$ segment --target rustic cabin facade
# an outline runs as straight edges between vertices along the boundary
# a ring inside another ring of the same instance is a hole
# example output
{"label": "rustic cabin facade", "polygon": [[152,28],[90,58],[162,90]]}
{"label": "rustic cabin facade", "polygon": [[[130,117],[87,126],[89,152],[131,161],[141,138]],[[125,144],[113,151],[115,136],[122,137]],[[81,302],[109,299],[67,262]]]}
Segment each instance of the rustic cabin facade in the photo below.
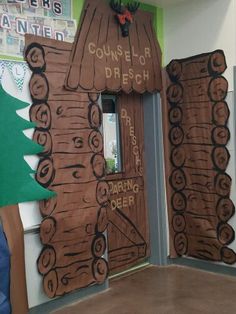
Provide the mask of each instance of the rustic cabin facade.
{"label": "rustic cabin facade", "polygon": [[[44,290],[48,297],[52,298],[80,288],[104,282],[109,273],[116,273],[127,269],[147,259],[150,254],[149,233],[145,178],[144,151],[143,93],[153,93],[161,90],[161,53],[152,24],[151,14],[141,11],[137,11],[129,31],[129,37],[123,37],[112,10],[108,3],[90,0],[86,1],[74,45],[30,35],[26,35],[26,48],[25,57],[33,73],[30,82],[30,90],[33,101],[29,116],[37,125],[33,138],[45,148],[40,157],[36,178],[41,185],[57,193],[57,197],[40,202],[40,209],[43,219],[40,229],[40,238],[44,247],[38,259],[38,269],[43,278]],[[103,137],[101,133],[103,113],[116,113],[120,145],[119,152],[120,168],[112,173],[106,175],[106,162],[104,158]],[[111,105],[108,95],[116,95],[116,101]],[[108,247],[108,261],[103,257]]]}

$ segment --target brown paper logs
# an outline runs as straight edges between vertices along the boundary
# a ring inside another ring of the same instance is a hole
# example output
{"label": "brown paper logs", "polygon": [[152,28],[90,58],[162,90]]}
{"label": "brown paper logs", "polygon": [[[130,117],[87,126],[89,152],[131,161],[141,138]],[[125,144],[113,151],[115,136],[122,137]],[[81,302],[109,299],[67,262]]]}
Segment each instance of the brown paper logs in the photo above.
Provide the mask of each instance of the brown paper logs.
{"label": "brown paper logs", "polygon": [[49,107],[47,103],[44,103],[40,104],[32,105],[30,109],[30,117],[31,121],[36,123],[37,127],[37,128],[46,130],[50,128],[52,119],[51,116],[51,112]]}
{"label": "brown paper logs", "polygon": [[47,273],[44,278],[43,283],[44,289],[48,296],[48,297],[52,298],[56,296],[60,296],[73,290],[77,289],[82,288],[86,285],[87,286],[97,283],[102,283],[107,278],[108,272],[108,268],[107,264],[105,260],[101,258],[102,259],[94,260],[92,259],[86,262],[78,262],[71,265],[69,269],[66,267],[56,268]]}
{"label": "brown paper logs", "polygon": [[225,78],[221,77],[212,78],[208,77],[203,79],[195,79],[187,81],[182,81],[181,84],[177,83],[170,85],[167,91],[167,98],[170,104],[175,105],[181,103],[204,102],[212,101],[215,102],[222,101],[226,98],[228,87],[228,83]]}
{"label": "brown paper logs", "polygon": [[[96,207],[100,205],[106,206],[109,198],[109,188],[107,183],[103,181],[98,182],[94,181],[95,182],[84,183],[83,185],[73,184],[55,186],[53,189],[57,193],[57,197],[42,201],[39,202],[41,214],[45,216],[59,212],[60,212],[62,208],[67,211],[72,211],[81,209],[85,209],[89,207]],[[78,208],[78,203],[80,204]]]}
{"label": "brown paper logs", "polygon": [[185,195],[181,192],[176,192],[172,195],[171,202],[173,210],[178,211],[176,212],[183,211],[186,209],[187,201]]}
{"label": "brown paper logs", "polygon": [[235,211],[235,207],[231,199],[226,198],[222,198],[218,201],[216,210],[218,218],[223,222],[226,222],[234,215]]}
{"label": "brown paper logs", "polygon": [[45,246],[42,251],[38,259],[37,264],[38,269],[39,273],[44,275],[48,273],[54,266],[56,262],[56,253],[54,247],[50,246]]}
{"label": "brown paper logs", "polygon": [[169,111],[169,120],[171,124],[178,124],[182,122],[183,114],[181,107],[176,106],[172,108]]}
{"label": "brown paper logs", "polygon": [[221,257],[223,262],[227,264],[233,265],[236,261],[236,256],[235,252],[231,249],[227,247],[222,247],[221,252]]}
{"label": "brown paper logs", "polygon": [[226,174],[221,174],[220,172],[215,178],[215,187],[217,194],[223,197],[229,196],[231,185],[231,180],[230,176]]}
{"label": "brown paper logs", "polygon": [[98,129],[101,125],[102,120],[102,116],[101,111],[97,104],[90,104],[89,109],[88,119],[90,124],[90,127],[96,129]]}
{"label": "brown paper logs", "polygon": [[[82,153],[87,153],[91,152],[98,153],[102,152],[103,146],[103,141],[102,136],[100,132],[95,130],[92,131],[88,129],[78,131],[74,131],[70,130],[69,131],[63,130],[50,130],[50,133],[44,130],[38,129],[35,133],[33,139],[40,145],[44,146],[44,150],[43,155],[64,153],[66,151],[70,151],[71,154]],[[54,138],[53,145],[52,144],[52,137]]]}
{"label": "brown paper logs", "polygon": [[183,125],[181,126],[174,126],[170,129],[169,134],[169,139],[172,145],[177,146],[183,144],[200,144],[198,145],[205,144],[212,145],[212,143],[216,145],[226,145],[229,140],[230,136],[229,129],[224,126],[220,126],[214,127],[213,125],[205,124],[200,125],[194,124]]}
{"label": "brown paper logs", "polygon": [[171,105],[176,105],[181,102],[182,102],[183,92],[183,88],[181,84],[173,84],[169,86],[167,90],[167,99]]}
{"label": "brown paper logs", "polygon": [[207,238],[217,238],[217,231],[215,227],[218,223],[219,222],[218,218],[214,216],[203,215],[199,215],[187,213],[185,214],[186,228],[186,234],[193,236]]}
{"label": "brown paper logs", "polygon": [[37,171],[36,178],[38,182],[42,185],[46,187],[59,186],[65,184],[71,184],[92,182],[98,179],[103,177],[105,173],[105,162],[103,156],[99,154],[94,155],[90,153],[86,155],[83,154],[79,155],[64,155],[60,154],[52,160],[51,158],[47,158],[40,160]]}
{"label": "brown paper logs", "polygon": [[221,252],[222,246],[217,239],[213,238],[207,238],[192,236],[188,236],[188,255],[192,256],[193,257],[206,260],[217,261],[221,261],[222,257]]}
{"label": "brown paper logs", "polygon": [[65,244],[65,242],[57,242],[52,245],[45,246],[40,255],[38,262],[38,269],[41,274],[46,274],[50,270],[54,268],[60,267],[64,267],[65,265],[69,265],[76,262],[82,262],[86,260],[92,259],[94,257],[99,258],[97,257],[102,257],[106,249],[106,240],[103,235],[99,235],[88,238],[86,241],[81,241],[77,240],[69,241]]}
{"label": "brown paper logs", "polygon": [[104,206],[100,208],[97,215],[97,219],[96,232],[101,233],[102,233],[106,230],[108,226],[108,222],[107,207]]}
{"label": "brown paper logs", "polygon": [[26,51],[25,53],[26,59],[30,67],[30,69],[34,71],[35,72],[39,72],[44,71],[46,66],[45,59],[45,54],[44,50],[42,46],[36,43],[35,43],[28,46]]}
{"label": "brown paper logs", "polygon": [[186,177],[184,171],[181,169],[175,169],[172,173],[170,177],[170,183],[173,189],[177,191],[180,191],[184,189],[186,185]]}
{"label": "brown paper logs", "polygon": [[48,132],[44,130],[40,130],[38,129],[34,132],[33,139],[33,140],[39,144],[40,145],[44,147],[44,148],[43,152],[38,155],[50,155],[52,151],[52,141],[51,134]]}
{"label": "brown paper logs", "polygon": [[187,253],[188,247],[188,240],[185,234],[186,233],[177,233],[175,234],[174,243],[176,251],[176,252],[179,256],[184,255]]}
{"label": "brown paper logs", "polygon": [[72,44],[63,42],[63,49],[61,49],[61,43],[57,41],[45,39],[41,44],[37,43],[38,39],[37,39],[32,35],[26,34],[26,41],[31,43],[27,47],[25,51],[25,58],[31,70],[36,73],[45,71],[50,72],[55,72],[55,66],[59,73],[64,73],[67,71],[69,58],[72,48]]}
{"label": "brown paper logs", "polygon": [[48,98],[49,90],[49,86],[48,81],[45,75],[41,73],[39,74],[33,74],[30,80],[29,87],[30,87],[31,95],[32,98],[35,104],[36,103],[46,101]]}
{"label": "brown paper logs", "polygon": [[97,200],[100,205],[103,205],[107,203],[109,199],[110,193],[109,187],[107,182],[103,181],[97,183],[96,192]]}
{"label": "brown paper logs", "polygon": [[[177,125],[188,125],[197,124],[201,119],[201,123],[209,124],[209,122],[214,124],[217,126],[226,126],[229,116],[229,110],[226,102],[224,101],[217,102],[213,104],[209,100],[209,102],[200,103],[196,102],[180,104],[178,106],[174,106],[169,109],[169,123]],[[212,110],[209,110],[209,107],[212,108]],[[182,113],[184,108],[184,114]]]}
{"label": "brown paper logs", "polygon": [[223,245],[227,245],[229,244],[234,240],[235,236],[234,230],[232,228],[229,224],[225,223],[220,223],[217,230],[218,234],[218,238],[221,244],[222,243]]}
{"label": "brown paper logs", "polygon": [[[86,210],[78,208],[77,210],[67,211],[68,212],[63,211],[56,213],[52,216],[45,218],[42,222],[41,230],[40,234],[42,243],[47,244],[65,240],[72,240],[76,238],[83,238],[83,233],[85,237],[96,234],[95,229],[99,228],[99,230],[104,229],[104,226],[107,224],[105,207],[100,208],[97,212],[94,207],[88,207]],[[84,222],[84,218],[86,215],[86,225]]]}
{"label": "brown paper logs", "polygon": [[99,128],[101,123],[101,111],[97,104],[91,104],[88,106],[87,102],[83,101],[72,101],[68,102],[64,101],[56,101],[50,100],[47,105],[43,103],[38,105],[33,106],[31,110],[31,119],[33,122],[42,123],[37,125],[39,127],[55,129],[58,133],[60,130],[64,130],[68,131],[68,129],[73,130],[78,130],[91,128]]}
{"label": "brown paper logs", "polygon": [[183,232],[185,230],[186,224],[184,216],[180,214],[177,214],[173,216],[172,222],[173,228],[175,232]]}
{"label": "brown paper logs", "polygon": [[212,139],[214,144],[217,145],[226,145],[228,142],[230,138],[230,133],[228,128],[224,126],[216,126],[212,131]]}
{"label": "brown paper logs", "polygon": [[226,102],[222,101],[223,102],[216,102],[213,107],[212,116],[213,123],[218,126],[225,126],[227,123],[229,118],[229,114],[230,114],[228,106]]}
{"label": "brown paper logs", "polygon": [[169,145],[168,149],[170,161],[169,174],[169,191],[170,235],[173,245],[172,256],[188,255],[198,258],[224,262],[230,264],[236,262],[235,253],[227,247],[234,239],[234,229],[227,223],[234,214],[235,208],[230,198],[231,178],[226,172],[230,157],[229,151],[226,146],[230,138],[230,132],[227,126],[229,115],[229,109],[225,100],[228,89],[228,84],[225,78],[221,75],[227,67],[223,51],[217,50],[210,53],[204,54],[180,60],[174,60],[166,67],[171,82],[167,90],[169,130]]}
{"label": "brown paper logs", "polygon": [[173,80],[186,80],[203,77],[222,74],[227,68],[224,53],[222,50],[217,50],[213,52],[201,55],[198,57],[192,57],[180,60],[175,60],[171,61],[167,67],[167,71],[172,81]]}
{"label": "brown paper logs", "polygon": [[[100,205],[106,206],[108,202],[109,198],[109,188],[107,183],[103,181],[99,182],[95,181],[93,182],[85,183],[82,185],[69,184],[65,186],[60,186],[54,187],[54,191],[57,193],[57,197],[42,201],[40,201],[39,205],[41,213],[44,216],[60,212],[62,208],[67,211],[75,211],[81,209],[85,209],[89,207],[93,207],[94,208]],[[78,208],[78,203],[80,204]]]}
{"label": "brown paper logs", "polygon": [[95,278],[97,283],[100,284],[102,284],[104,282],[108,275],[108,265],[106,260],[102,258],[98,258],[93,261],[92,269],[94,278]]}
{"label": "brown paper logs", "polygon": [[204,148],[200,145],[183,145],[176,147],[172,150],[171,155],[171,162],[176,168],[185,166],[190,168],[195,166],[200,169],[213,169],[215,168],[223,171],[227,168],[230,157],[229,153],[226,147],[217,147],[205,146]]}
{"label": "brown paper logs", "polygon": [[182,143],[184,139],[184,133],[182,128],[178,126],[175,126],[170,129],[169,135],[169,139],[172,145],[177,146],[181,144],[182,144]]}
{"label": "brown paper logs", "polygon": [[107,206],[109,197],[109,186],[102,180],[105,173],[105,161],[103,155],[103,139],[99,130],[102,120],[102,114],[97,102],[99,93],[89,93],[82,91],[69,92],[64,89],[64,82],[71,48],[71,44],[42,39],[43,44],[36,43],[34,37],[28,36],[31,40],[26,49],[26,58],[33,73],[30,82],[30,90],[33,102],[30,112],[31,121],[35,122],[37,126],[34,135],[34,140],[45,148],[40,154],[41,158],[37,168],[36,179],[43,187],[49,187],[58,194],[52,199],[40,201],[40,209],[43,219],[40,229],[40,239],[44,246],[37,262],[39,272],[43,275],[44,291],[50,297],[59,296],[74,290],[94,284],[99,284],[106,280],[108,272],[107,262],[102,258],[106,249],[106,239],[103,234],[108,226]]}
{"label": "brown paper logs", "polygon": [[221,197],[216,194],[208,193],[204,193],[200,191],[190,190],[183,190],[182,193],[186,199],[186,203],[187,205],[185,209],[187,213],[192,214],[198,216],[202,216],[207,215],[212,216],[216,216],[216,205],[219,200]]}

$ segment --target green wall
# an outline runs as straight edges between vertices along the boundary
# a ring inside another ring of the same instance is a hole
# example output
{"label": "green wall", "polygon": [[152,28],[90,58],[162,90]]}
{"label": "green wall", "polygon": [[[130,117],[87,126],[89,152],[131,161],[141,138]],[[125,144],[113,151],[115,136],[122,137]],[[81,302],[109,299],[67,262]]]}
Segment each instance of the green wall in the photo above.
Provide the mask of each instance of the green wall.
{"label": "green wall", "polygon": [[153,13],[153,22],[154,26],[157,36],[161,48],[163,54],[163,43],[164,45],[163,38],[163,9],[155,6],[141,3],[140,8],[140,9]]}
{"label": "green wall", "polygon": [[[153,20],[155,31],[156,31],[158,40],[161,47],[162,52],[163,54],[164,43],[163,24],[163,9],[152,5],[141,3],[140,8],[140,9],[153,13]],[[78,22],[80,17],[83,6],[84,0],[73,0],[73,7],[74,17]],[[128,2],[128,0],[124,0],[124,3]]]}

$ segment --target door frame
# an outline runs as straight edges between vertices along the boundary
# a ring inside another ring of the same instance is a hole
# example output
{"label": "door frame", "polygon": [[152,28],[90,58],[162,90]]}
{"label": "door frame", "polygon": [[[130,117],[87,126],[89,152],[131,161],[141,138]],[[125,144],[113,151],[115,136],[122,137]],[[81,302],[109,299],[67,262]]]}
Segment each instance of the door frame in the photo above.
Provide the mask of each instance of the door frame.
{"label": "door frame", "polygon": [[146,93],[143,97],[144,121],[144,138],[145,152],[146,174],[147,203],[148,207],[149,217],[150,241],[151,256],[149,262],[154,265],[168,265],[168,242],[169,240],[168,231],[166,203],[165,178],[164,165],[164,150],[163,137],[162,116],[161,99],[160,94],[152,94]]}

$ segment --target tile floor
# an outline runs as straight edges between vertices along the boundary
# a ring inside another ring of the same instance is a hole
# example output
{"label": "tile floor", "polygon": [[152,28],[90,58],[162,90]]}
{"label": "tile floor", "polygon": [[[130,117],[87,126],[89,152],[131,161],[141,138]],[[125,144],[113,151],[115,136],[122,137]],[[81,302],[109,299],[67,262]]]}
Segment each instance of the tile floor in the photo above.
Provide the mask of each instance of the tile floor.
{"label": "tile floor", "polygon": [[53,312],[53,314],[236,314],[236,278],[227,276],[213,274],[185,267],[178,266],[160,267],[151,266],[137,272],[122,278],[115,279],[111,281],[109,290],[72,305]]}

